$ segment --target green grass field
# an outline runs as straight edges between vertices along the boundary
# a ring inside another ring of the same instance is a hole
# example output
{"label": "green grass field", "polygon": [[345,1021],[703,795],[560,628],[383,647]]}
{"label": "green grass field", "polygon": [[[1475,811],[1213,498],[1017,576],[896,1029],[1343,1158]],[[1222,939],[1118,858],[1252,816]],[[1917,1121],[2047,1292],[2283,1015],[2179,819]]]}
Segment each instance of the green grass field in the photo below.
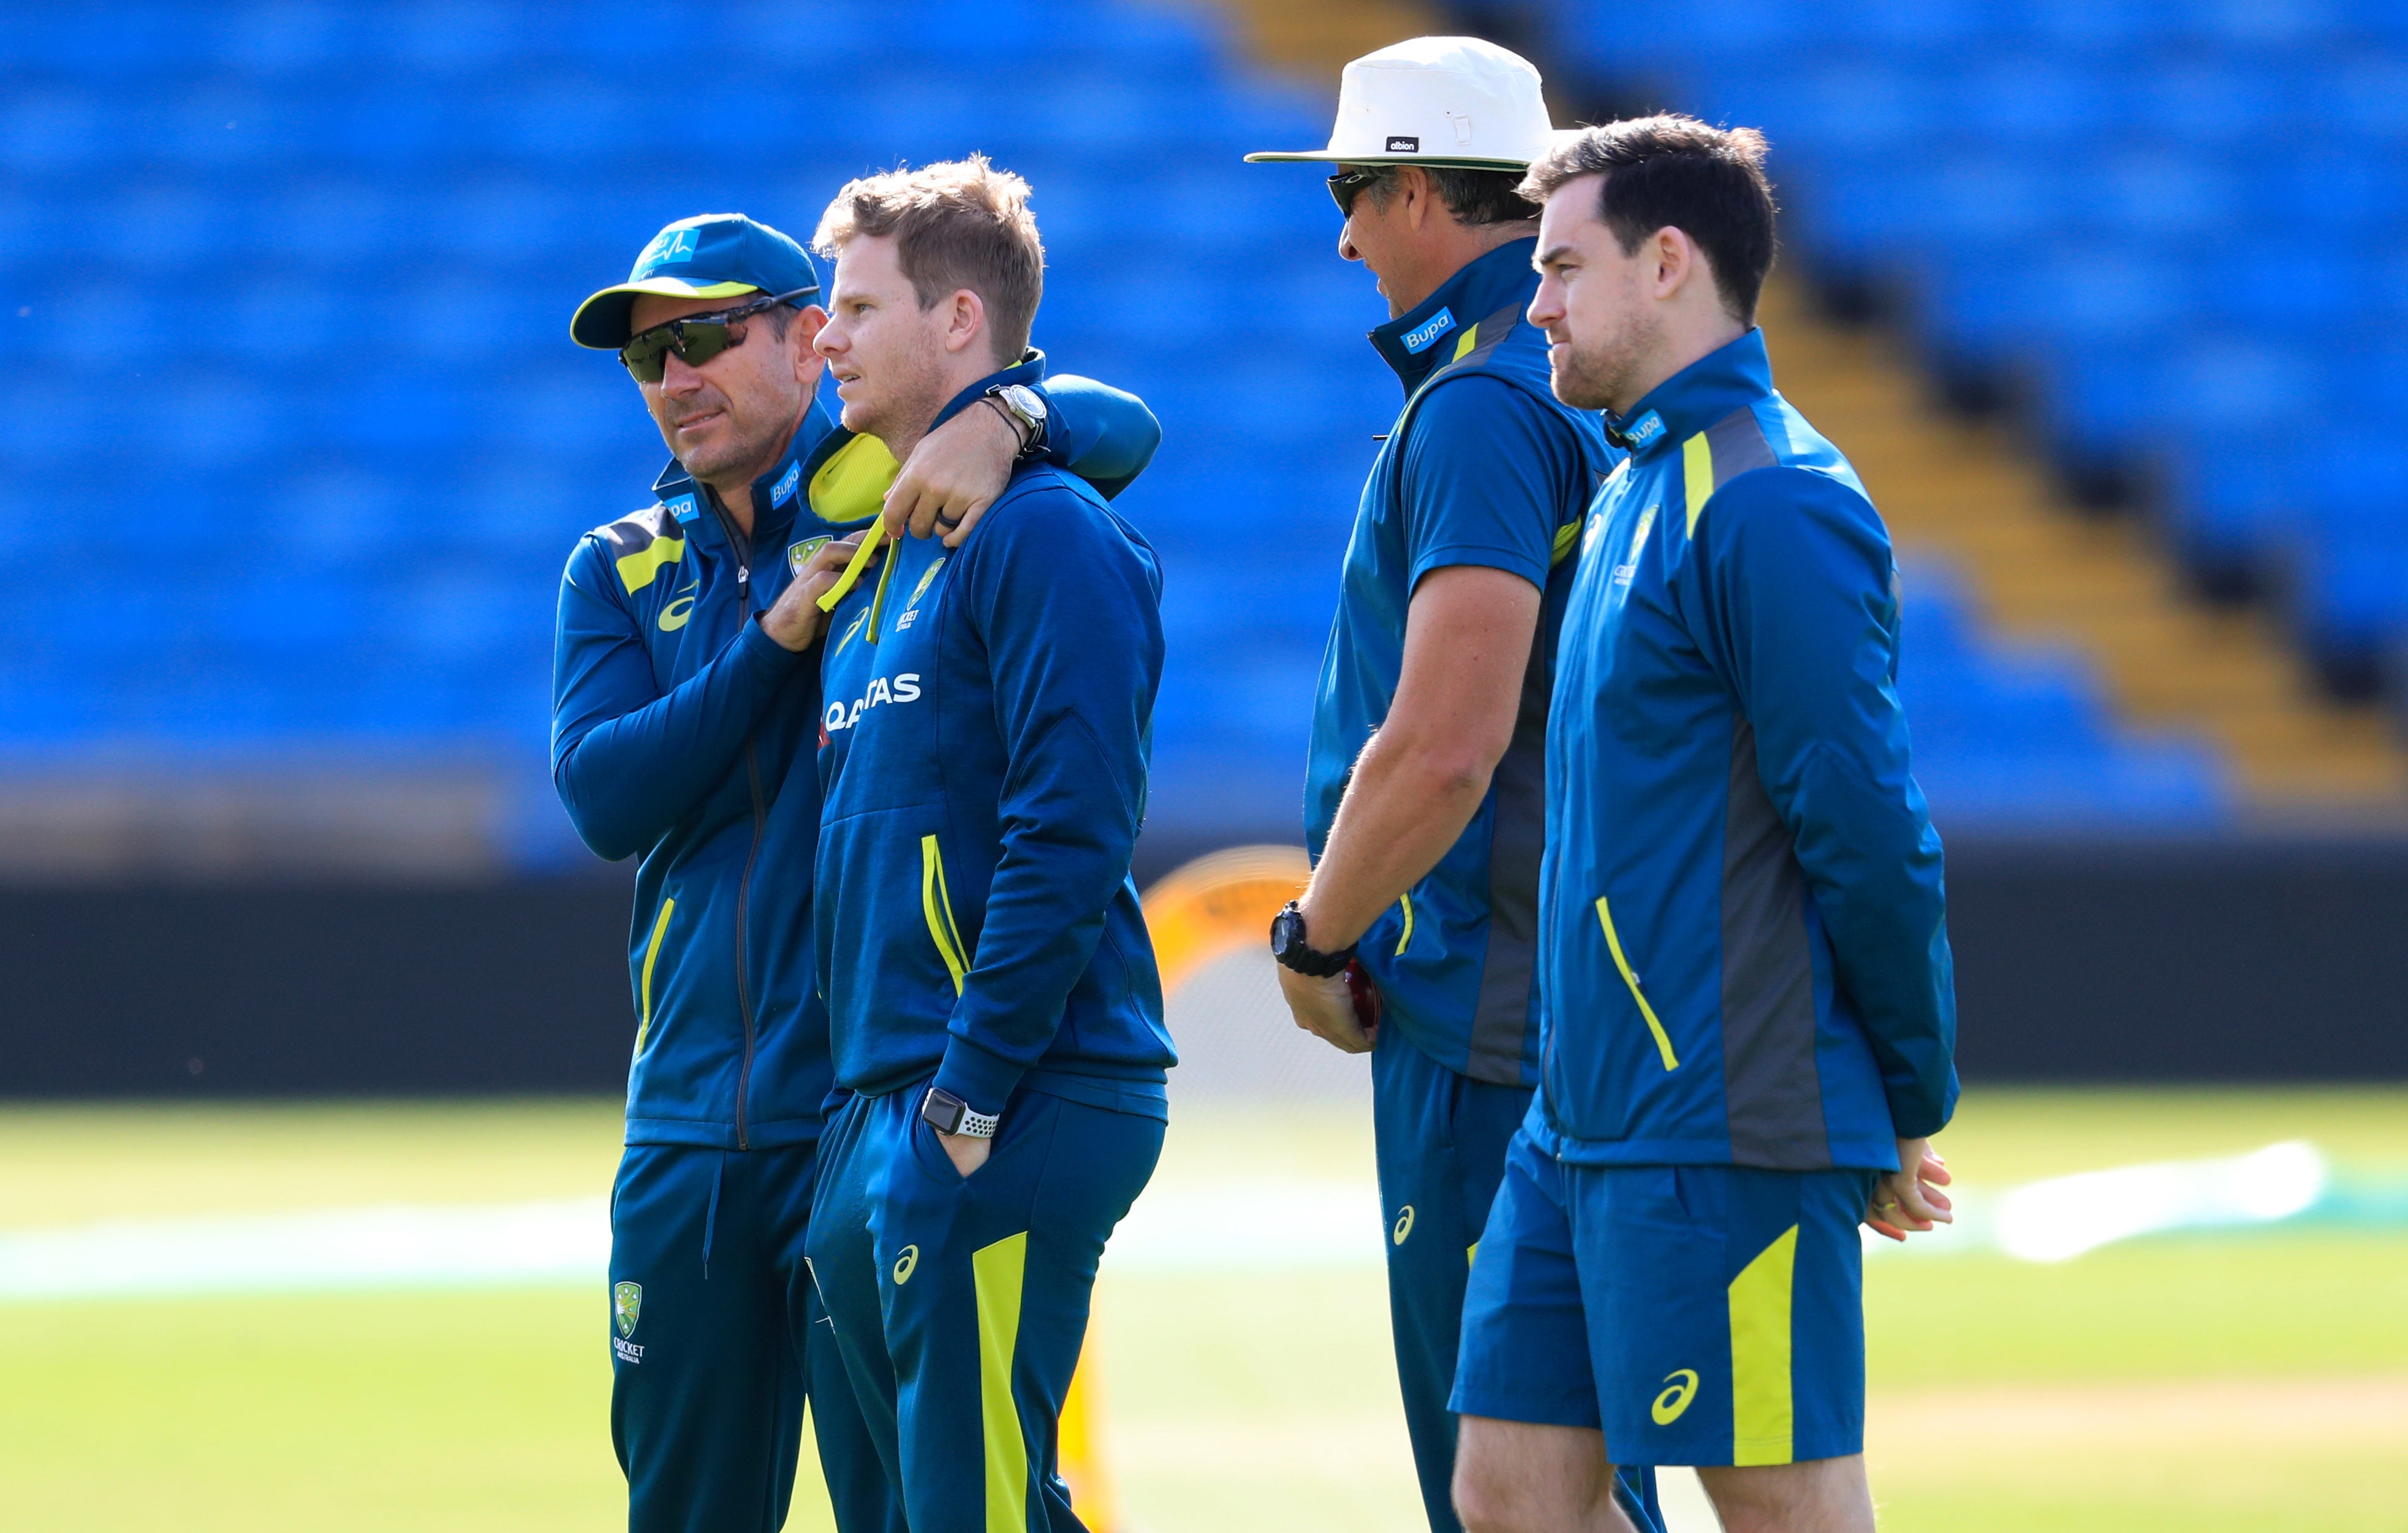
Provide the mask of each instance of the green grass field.
{"label": "green grass field", "polygon": [[[2046,1268],[1985,1255],[1875,1264],[1869,1271],[1872,1469],[1886,1527],[1916,1533],[2060,1526],[2099,1529],[2408,1528],[2408,1234],[2333,1231],[2141,1240]],[[0,1304],[0,1523],[22,1533],[95,1529],[596,1529],[624,1515],[608,1439],[605,1298],[593,1289]],[[1377,1271],[1114,1276],[1108,1260],[1096,1333],[1110,1463],[1133,1529],[1411,1529],[1418,1519],[1386,1351],[1384,1290]],[[0,1110],[0,1227],[390,1202],[494,1202],[594,1195],[606,1187],[617,1149],[613,1105],[606,1102],[515,1105]],[[2133,1161],[2235,1152],[2306,1137],[2351,1170],[2408,1175],[2408,1092],[1974,1093],[1942,1145],[1961,1177],[1987,1187]],[[1369,1177],[1369,1125],[1274,1112],[1194,1111],[1175,1124],[1161,1180],[1309,1174]],[[808,1483],[792,1526],[824,1525]]]}

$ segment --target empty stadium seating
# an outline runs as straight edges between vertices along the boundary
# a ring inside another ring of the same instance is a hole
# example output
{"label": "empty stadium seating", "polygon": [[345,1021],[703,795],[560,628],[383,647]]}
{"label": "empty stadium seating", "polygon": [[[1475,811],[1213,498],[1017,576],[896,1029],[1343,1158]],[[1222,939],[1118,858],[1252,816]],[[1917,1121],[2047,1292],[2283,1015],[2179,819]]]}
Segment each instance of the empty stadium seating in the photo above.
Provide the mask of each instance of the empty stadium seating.
{"label": "empty stadium seating", "polygon": [[[530,865],[577,858],[544,778],[551,612],[560,564],[579,532],[641,504],[663,449],[614,361],[568,343],[566,316],[670,218],[732,207],[804,236],[846,176],[982,150],[1033,179],[1053,267],[1036,337],[1056,365],[1136,389],[1165,421],[1161,456],[1124,502],[1164,554],[1170,654],[1158,722],[1154,821],[1196,835],[1278,832],[1297,819],[1308,707],[1355,494],[1398,394],[1361,335],[1385,316],[1367,275],[1334,257],[1335,216],[1311,168],[1242,165],[1242,150],[1320,141],[1329,97],[1250,72],[1208,7],[1080,0],[878,5],[853,0],[694,9],[662,5],[20,5],[0,36],[0,317],[26,386],[0,426],[0,476],[19,550],[0,572],[0,766],[64,770],[102,756],[169,772],[283,760],[482,760],[519,786],[501,837]],[[2229,153],[2236,130],[2211,111],[2190,139],[2115,143],[2116,188],[2081,192],[2102,221],[2122,193],[2159,221],[2114,223],[2117,279],[2069,316],[2038,272],[2079,254],[2049,240],[2065,133],[2030,93],[2077,102],[2154,34],[2109,35],[2131,7],[2066,7],[2091,53],[2042,64],[2000,49],[1965,8],[1900,4],[1845,50],[1784,31],[1806,7],[1761,1],[1610,27],[1572,16],[1604,64],[1695,80],[1713,109],[1797,122],[1784,139],[1818,253],[1927,273],[1934,348],[2048,367],[2068,447],[2117,451],[2145,430],[2240,458],[2347,381],[2336,346],[2381,351],[2408,400],[2408,369],[2363,332],[2369,294],[2408,305],[2408,282],[2368,243],[2313,291],[2258,272],[2285,252],[2218,215],[2229,182],[2306,200],[2334,231],[2386,231],[2408,193],[2389,165],[2366,165],[2337,193],[2286,154]],[[2229,801],[2221,763],[2194,747],[2119,733],[2075,658],[2001,650],[1977,630],[1942,568],[1913,573],[1905,679],[1923,771],[1942,823],[2213,819]],[[2328,457],[2335,498],[2304,503],[2288,477],[2214,479],[2183,498],[2179,524],[2200,548],[2255,561],[2291,547],[2317,631],[2387,636],[2408,609],[2408,580],[2369,580],[2362,545],[2401,546],[2382,413],[2363,401],[2364,450]],[[1926,153],[1932,115],[1964,94],[1930,64],[1978,51],[1992,117]],[[2190,283],[2216,289],[2229,324],[2177,348],[2148,329]],[[2408,130],[2408,95],[2369,76],[2336,138]],[[2186,385],[2214,346],[2262,352],[2261,388]],[[2276,311],[2323,343],[2270,339]]]}
{"label": "empty stadium seating", "polygon": [[1588,70],[1713,119],[1768,125],[1793,217],[1789,235],[1822,275],[1903,293],[1926,354],[1942,372],[2026,395],[2052,453],[2078,479],[2146,485],[2169,542],[2207,593],[2270,595],[2327,680],[2344,693],[2401,685],[2396,664],[2408,636],[2408,6],[2393,0],[1890,0],[1835,7],[1790,0],[1732,0],[1661,12],[1634,28],[1624,7],[1555,0],[1558,42]]}

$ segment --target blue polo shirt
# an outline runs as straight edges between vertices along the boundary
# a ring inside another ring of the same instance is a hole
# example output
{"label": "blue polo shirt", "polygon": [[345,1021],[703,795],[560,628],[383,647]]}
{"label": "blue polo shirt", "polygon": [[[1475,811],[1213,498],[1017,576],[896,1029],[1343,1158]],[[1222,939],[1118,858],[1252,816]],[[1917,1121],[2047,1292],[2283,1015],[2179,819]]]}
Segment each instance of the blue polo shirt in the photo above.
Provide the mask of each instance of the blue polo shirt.
{"label": "blue polo shirt", "polygon": [[1464,565],[1502,569],[1528,580],[1546,596],[1511,745],[1476,815],[1440,862],[1363,936],[1358,953],[1381,993],[1383,1020],[1439,1064],[1483,1082],[1530,1086],[1537,1082],[1536,898],[1544,832],[1544,743],[1555,641],[1584,506],[1613,460],[1598,416],[1562,406],[1549,391],[1546,337],[1522,318],[1537,288],[1534,238],[1512,241],[1469,263],[1412,310],[1370,333],[1372,345],[1398,375],[1407,403],[1377,458],[1363,492],[1342,572],[1340,599],[1320,676],[1308,770],[1306,825],[1309,852],[1319,861],[1355,759],[1385,719],[1399,682],[1410,599],[1430,570]]}

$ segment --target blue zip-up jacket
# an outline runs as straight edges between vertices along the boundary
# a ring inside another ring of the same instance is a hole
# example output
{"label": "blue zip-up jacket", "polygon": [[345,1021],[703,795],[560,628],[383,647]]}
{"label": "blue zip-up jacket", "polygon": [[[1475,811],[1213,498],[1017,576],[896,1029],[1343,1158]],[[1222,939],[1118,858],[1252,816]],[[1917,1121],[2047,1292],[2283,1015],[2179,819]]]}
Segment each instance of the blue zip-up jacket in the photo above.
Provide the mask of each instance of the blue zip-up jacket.
{"label": "blue zip-up jacket", "polygon": [[[753,484],[754,533],[743,539],[711,496],[673,464],[655,484],[656,505],[585,535],[569,559],[559,599],[554,682],[553,780],[581,838],[606,859],[641,855],[629,948],[637,1027],[628,1094],[626,1142],[763,1148],[815,1139],[831,1078],[824,1009],[814,985],[810,881],[821,804],[811,750],[817,733],[817,655],[790,655],[755,623],[817,543],[867,523],[896,469],[882,442],[842,433],[814,403],[781,464]],[[1093,475],[1107,494],[1118,493],[1149,461],[1160,431],[1141,403],[1117,391],[1067,376],[1049,385],[1051,456]]]}
{"label": "blue zip-up jacket", "polygon": [[[1163,1019],[1159,980],[1128,863],[1144,810],[1151,720],[1163,655],[1159,569],[1150,546],[1091,490],[1048,466],[1023,469],[960,551],[931,541],[891,545],[874,579],[866,577],[835,606],[825,649],[820,774],[824,798],[817,867],[818,972],[828,1003],[838,1085],[879,1096],[929,1078],[982,1113],[999,1113],[1020,1085],[1121,1110],[1165,1118],[1165,1079],[1175,1057]],[[1041,361],[1000,373],[955,397],[939,423],[995,382],[1041,378]]]}
{"label": "blue zip-up jacket", "polygon": [[1753,331],[1665,381],[1615,426],[1633,454],[1603,485],[1589,517],[1562,637],[1548,746],[1549,839],[1542,881],[1543,1095],[1532,1125],[1563,1159],[1590,1164],[1724,1164],[1784,1169],[1897,1168],[1896,1139],[1930,1135],[1948,1122],[1956,1098],[1954,993],[1939,841],[1910,768],[1908,732],[1894,684],[1899,647],[1895,565],[1885,527],[1846,460],[1774,391],[1760,332]]}
{"label": "blue zip-up jacket", "polygon": [[1544,825],[1544,740],[1556,632],[1571,579],[1575,537],[1590,498],[1613,458],[1598,414],[1568,408],[1551,394],[1546,337],[1522,318],[1538,286],[1532,237],[1506,244],[1470,262],[1411,311],[1369,333],[1374,347],[1397,372],[1409,396],[1367,480],[1343,566],[1341,595],[1321,670],[1309,760],[1306,805],[1307,849],[1318,862],[1356,759],[1386,717],[1400,680],[1409,607],[1417,582],[1434,568],[1469,565],[1503,569],[1529,580],[1544,596],[1511,742],[1472,820],[1439,863],[1361,938],[1357,953],[1380,991],[1383,1019],[1437,1063],[1483,1082],[1529,1087],[1538,1080],[1537,899]]}

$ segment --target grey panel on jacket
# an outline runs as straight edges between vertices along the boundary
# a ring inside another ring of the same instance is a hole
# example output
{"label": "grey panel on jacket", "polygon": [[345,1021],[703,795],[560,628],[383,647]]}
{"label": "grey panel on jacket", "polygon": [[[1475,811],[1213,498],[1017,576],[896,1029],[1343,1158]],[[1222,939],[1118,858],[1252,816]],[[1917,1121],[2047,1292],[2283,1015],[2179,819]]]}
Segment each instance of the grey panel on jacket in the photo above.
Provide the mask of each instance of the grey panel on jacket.
{"label": "grey panel on jacket", "polygon": [[1524,1046],[1531,1026],[1538,926],[1538,890],[1545,831],[1545,741],[1552,681],[1547,626],[1543,615],[1527,662],[1513,736],[1492,778],[1493,811],[1489,854],[1489,910],[1484,960],[1469,1043],[1467,1073],[1474,1080],[1514,1086],[1523,1082]]}
{"label": "grey panel on jacket", "polygon": [[1731,1152],[1736,1164],[1777,1169],[1821,1169],[1831,1165],[1815,1052],[1816,1031],[1813,966],[1806,918],[1807,890],[1789,830],[1779,817],[1760,781],[1753,726],[1743,716],[1734,718],[1723,861],[1721,924],[1721,1003],[1723,1058]]}

